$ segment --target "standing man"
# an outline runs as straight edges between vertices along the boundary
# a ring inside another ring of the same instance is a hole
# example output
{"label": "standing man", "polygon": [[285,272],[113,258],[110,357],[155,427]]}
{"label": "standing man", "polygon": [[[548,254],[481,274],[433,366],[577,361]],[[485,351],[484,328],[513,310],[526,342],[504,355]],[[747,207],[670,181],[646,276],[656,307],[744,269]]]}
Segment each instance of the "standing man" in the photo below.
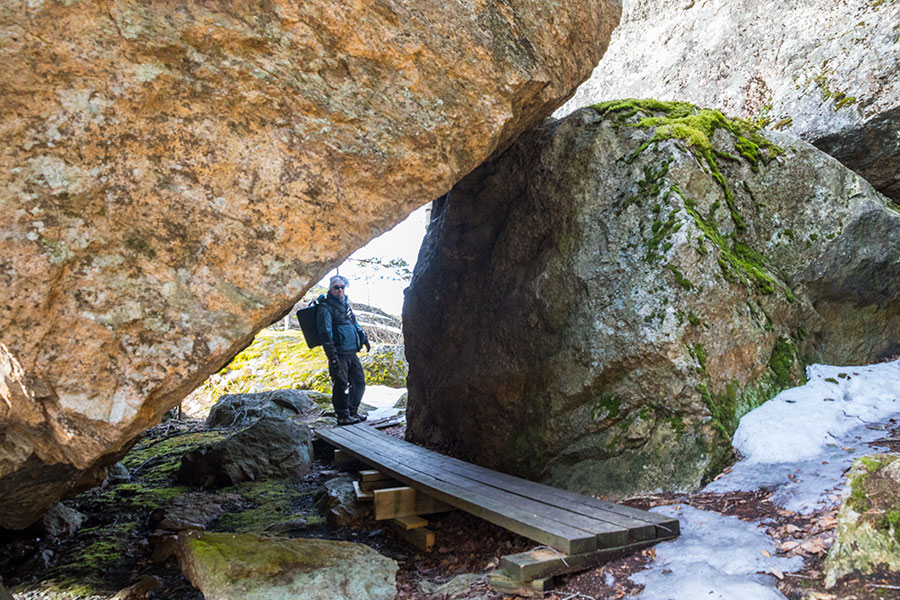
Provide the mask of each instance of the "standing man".
{"label": "standing man", "polygon": [[338,425],[349,425],[366,420],[367,416],[358,414],[359,408],[365,389],[365,374],[357,353],[364,345],[369,352],[371,347],[366,334],[360,327],[350,307],[344,288],[349,286],[348,280],[340,275],[335,275],[330,280],[328,293],[319,297],[319,304],[322,308],[316,311],[318,333],[329,362],[329,372],[333,385],[332,401],[337,417]]}

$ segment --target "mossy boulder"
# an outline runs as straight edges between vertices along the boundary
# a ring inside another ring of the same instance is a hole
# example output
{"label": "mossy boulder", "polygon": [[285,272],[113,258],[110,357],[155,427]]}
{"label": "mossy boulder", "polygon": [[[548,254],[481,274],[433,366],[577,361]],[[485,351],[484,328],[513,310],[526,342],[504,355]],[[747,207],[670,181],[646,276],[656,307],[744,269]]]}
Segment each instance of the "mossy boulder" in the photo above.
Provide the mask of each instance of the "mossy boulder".
{"label": "mossy boulder", "polygon": [[338,541],[315,539],[265,537],[252,534],[237,534],[189,532],[179,535],[178,556],[183,573],[194,586],[201,590],[207,600],[293,600],[321,598],[332,600],[393,600],[397,594],[396,581],[397,563],[365,545]]}
{"label": "mossy boulder", "polygon": [[825,562],[826,586],[831,587],[842,577],[854,572],[869,573],[876,571],[900,571],[900,455],[872,455],[857,459],[848,473],[838,516],[838,531],[835,543],[830,550]]}
{"label": "mossy boulder", "polygon": [[312,455],[311,433],[308,427],[283,418],[265,417],[251,425],[232,434],[217,442],[194,449],[184,454],[176,476],[178,480],[186,484],[201,486],[224,486],[271,477],[301,477],[309,472]]}
{"label": "mossy boulder", "polygon": [[530,131],[505,153],[470,174],[436,204],[404,308],[404,333],[410,365],[407,437],[432,447],[445,448],[482,464],[579,491],[616,497],[663,491],[690,491],[718,473],[732,454],[731,437],[742,416],[783,389],[804,381],[804,365],[813,360],[843,363],[870,362],[897,352],[900,335],[900,214],[865,181],[822,152],[788,134],[762,132],[755,124],[683,102],[624,100],[599,104]]}

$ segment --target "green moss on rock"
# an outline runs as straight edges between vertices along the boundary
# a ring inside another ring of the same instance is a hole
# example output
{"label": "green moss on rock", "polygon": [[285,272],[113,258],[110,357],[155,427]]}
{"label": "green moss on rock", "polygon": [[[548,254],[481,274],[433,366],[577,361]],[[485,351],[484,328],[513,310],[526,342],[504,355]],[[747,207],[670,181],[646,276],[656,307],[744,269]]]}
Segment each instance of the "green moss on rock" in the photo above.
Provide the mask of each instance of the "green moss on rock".
{"label": "green moss on rock", "polygon": [[831,587],[842,577],[853,572],[868,573],[882,569],[900,571],[900,456],[882,454],[858,458],[847,475],[847,482],[838,516],[838,530],[835,543],[825,560],[826,586]]}

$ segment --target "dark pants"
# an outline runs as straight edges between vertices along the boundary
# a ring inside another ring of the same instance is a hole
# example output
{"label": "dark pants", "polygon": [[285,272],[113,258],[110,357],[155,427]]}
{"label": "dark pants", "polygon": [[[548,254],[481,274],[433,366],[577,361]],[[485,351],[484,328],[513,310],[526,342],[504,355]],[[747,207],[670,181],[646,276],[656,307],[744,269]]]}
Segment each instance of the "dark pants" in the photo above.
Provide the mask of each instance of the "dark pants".
{"label": "dark pants", "polygon": [[338,355],[338,370],[330,369],[330,374],[333,384],[332,402],[338,418],[347,418],[358,413],[359,406],[366,387],[365,376],[360,360],[356,354],[350,355]]}

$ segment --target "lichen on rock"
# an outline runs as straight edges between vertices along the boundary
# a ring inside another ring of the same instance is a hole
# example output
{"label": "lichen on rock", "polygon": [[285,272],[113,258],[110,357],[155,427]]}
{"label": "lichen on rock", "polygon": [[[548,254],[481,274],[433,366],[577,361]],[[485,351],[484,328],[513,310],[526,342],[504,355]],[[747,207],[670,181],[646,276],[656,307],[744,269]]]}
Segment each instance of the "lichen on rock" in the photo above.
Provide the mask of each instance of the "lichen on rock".
{"label": "lichen on rock", "polygon": [[869,573],[876,571],[900,571],[900,455],[872,455],[857,459],[848,473],[838,516],[838,529],[835,543],[830,550],[825,562],[826,586],[831,588],[842,577],[854,572]]}
{"label": "lichen on rock", "polygon": [[900,120],[900,87],[896,74],[900,67],[899,3],[864,0],[830,0],[781,3],[752,0],[709,0],[702,2],[673,2],[669,0],[631,0],[624,3],[622,21],[614,33],[610,47],[591,76],[556,114],[560,117],[582,107],[610,98],[643,97],[684,101],[725,111],[763,126],[795,134],[843,162],[895,202],[900,202],[900,184],[895,176],[900,164],[900,144],[895,136]]}

